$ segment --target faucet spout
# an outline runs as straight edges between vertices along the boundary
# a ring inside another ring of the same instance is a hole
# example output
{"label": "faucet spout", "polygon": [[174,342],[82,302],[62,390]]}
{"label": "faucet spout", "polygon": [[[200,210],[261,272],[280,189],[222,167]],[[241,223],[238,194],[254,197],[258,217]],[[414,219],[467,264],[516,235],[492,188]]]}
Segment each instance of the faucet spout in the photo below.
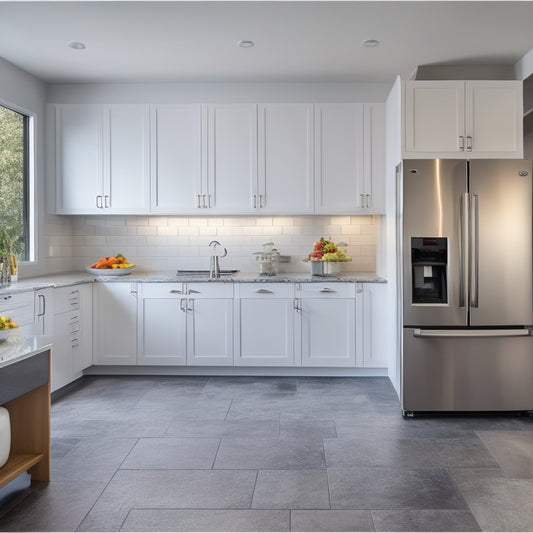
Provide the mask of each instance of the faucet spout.
{"label": "faucet spout", "polygon": [[[214,240],[209,243],[209,247],[212,247],[212,253],[210,263],[210,278],[212,279],[216,278],[220,278],[219,257],[225,257],[227,254],[227,249],[222,246],[218,241]],[[222,247],[224,252],[221,254],[217,252],[217,247]]]}

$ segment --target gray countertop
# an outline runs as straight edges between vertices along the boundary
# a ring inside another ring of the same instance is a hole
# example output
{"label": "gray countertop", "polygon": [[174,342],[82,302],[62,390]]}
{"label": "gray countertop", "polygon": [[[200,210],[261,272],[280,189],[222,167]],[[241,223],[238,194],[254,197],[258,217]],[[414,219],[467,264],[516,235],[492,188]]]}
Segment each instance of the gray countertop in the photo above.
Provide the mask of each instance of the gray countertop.
{"label": "gray countertop", "polygon": [[209,282],[218,283],[222,282],[243,283],[285,282],[300,283],[317,282],[322,283],[327,280],[328,282],[371,283],[386,283],[385,279],[372,272],[348,272],[335,276],[312,276],[309,272],[297,273],[282,273],[277,276],[262,276],[257,273],[245,272],[239,272],[231,276],[223,276],[217,279],[211,279],[204,275],[177,275],[175,271],[144,271],[136,270],[130,274],[122,276],[97,276],[83,272],[71,272],[28,278],[16,281],[9,286],[0,290],[0,294],[12,294],[36,290],[51,287],[60,287],[86,283],[92,283],[96,281],[115,282]]}

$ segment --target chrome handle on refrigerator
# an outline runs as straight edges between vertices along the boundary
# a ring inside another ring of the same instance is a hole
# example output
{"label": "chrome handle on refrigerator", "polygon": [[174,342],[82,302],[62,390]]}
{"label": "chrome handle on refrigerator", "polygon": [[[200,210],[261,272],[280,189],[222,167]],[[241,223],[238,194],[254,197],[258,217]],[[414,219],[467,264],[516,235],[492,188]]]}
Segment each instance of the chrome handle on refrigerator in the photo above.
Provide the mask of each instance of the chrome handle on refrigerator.
{"label": "chrome handle on refrigerator", "polygon": [[479,211],[478,195],[471,195],[470,200],[470,204],[471,222],[470,227],[471,231],[470,236],[471,253],[470,268],[471,277],[470,280],[470,306],[473,308],[478,308],[479,286]]}
{"label": "chrome handle on refrigerator", "polygon": [[454,337],[506,337],[531,336],[531,331],[527,329],[495,329],[487,330],[483,329],[475,330],[466,329],[454,330],[426,330],[417,328],[413,330],[413,337],[423,337],[430,338],[443,337],[447,338]]}
{"label": "chrome handle on refrigerator", "polygon": [[465,140],[464,136],[459,136],[459,151],[464,151],[465,149]]}
{"label": "chrome handle on refrigerator", "polygon": [[464,309],[468,296],[468,292],[466,280],[468,279],[468,252],[467,254],[469,236],[468,232],[469,208],[469,193],[463,193],[460,197],[460,213],[459,256],[460,271],[459,280],[459,307]]}

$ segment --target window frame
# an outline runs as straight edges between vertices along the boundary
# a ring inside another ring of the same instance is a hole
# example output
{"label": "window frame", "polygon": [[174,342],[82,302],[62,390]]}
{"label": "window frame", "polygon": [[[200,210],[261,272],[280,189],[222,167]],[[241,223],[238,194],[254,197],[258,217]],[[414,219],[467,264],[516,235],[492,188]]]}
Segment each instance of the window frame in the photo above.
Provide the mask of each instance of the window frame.
{"label": "window frame", "polygon": [[26,257],[18,262],[21,265],[35,264],[37,259],[37,251],[36,247],[37,239],[36,230],[37,232],[36,222],[37,218],[36,209],[37,204],[35,196],[36,185],[35,180],[35,122],[36,116],[34,112],[6,100],[0,98],[0,106],[10,110],[23,116],[23,138],[24,148],[23,171],[23,209],[24,227],[25,249]]}

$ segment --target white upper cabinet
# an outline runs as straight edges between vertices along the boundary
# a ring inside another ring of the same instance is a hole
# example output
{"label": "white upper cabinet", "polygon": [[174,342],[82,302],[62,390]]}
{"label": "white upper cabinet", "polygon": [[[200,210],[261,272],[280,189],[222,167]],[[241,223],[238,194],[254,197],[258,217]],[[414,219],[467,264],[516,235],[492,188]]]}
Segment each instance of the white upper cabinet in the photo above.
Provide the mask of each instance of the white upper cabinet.
{"label": "white upper cabinet", "polygon": [[201,126],[206,119],[205,111],[201,105],[153,105],[151,111],[152,144],[151,179],[151,211],[155,213],[178,214],[195,213],[202,208],[202,200],[208,200],[202,197],[202,186],[206,173],[204,157],[204,142],[202,133],[206,126]]}
{"label": "white upper cabinet", "polygon": [[61,214],[132,214],[149,212],[149,114],[147,105],[83,105],[56,105],[56,213]]}
{"label": "white upper cabinet", "polygon": [[97,213],[101,211],[97,206],[97,197],[103,198],[103,159],[102,152],[103,146],[102,105],[62,105],[56,107],[56,213],[61,214],[76,214]]}
{"label": "white upper cabinet", "polygon": [[258,142],[259,146],[258,157],[259,166],[258,175],[258,187],[253,199],[254,206],[257,206],[258,211],[270,214],[305,214],[314,212],[314,116],[312,104],[265,104],[258,107]]}
{"label": "white upper cabinet", "polygon": [[217,213],[226,214],[238,214],[254,213],[254,195],[257,195],[257,104],[218,104],[208,106],[208,167],[207,179],[208,197],[207,206]]}
{"label": "white upper cabinet", "polygon": [[385,122],[385,110],[383,104],[334,103],[316,105],[316,132],[315,136],[316,150],[315,211],[322,214],[379,214],[384,212]]}
{"label": "white upper cabinet", "polygon": [[511,81],[406,81],[405,86],[405,138],[404,157],[432,158],[436,157],[469,158],[521,158],[523,154],[522,123],[522,82]]}
{"label": "white upper cabinet", "polygon": [[103,109],[104,113],[103,118],[104,191],[103,212],[107,214],[127,214],[148,213],[150,208],[150,132],[149,105],[106,105]]}

